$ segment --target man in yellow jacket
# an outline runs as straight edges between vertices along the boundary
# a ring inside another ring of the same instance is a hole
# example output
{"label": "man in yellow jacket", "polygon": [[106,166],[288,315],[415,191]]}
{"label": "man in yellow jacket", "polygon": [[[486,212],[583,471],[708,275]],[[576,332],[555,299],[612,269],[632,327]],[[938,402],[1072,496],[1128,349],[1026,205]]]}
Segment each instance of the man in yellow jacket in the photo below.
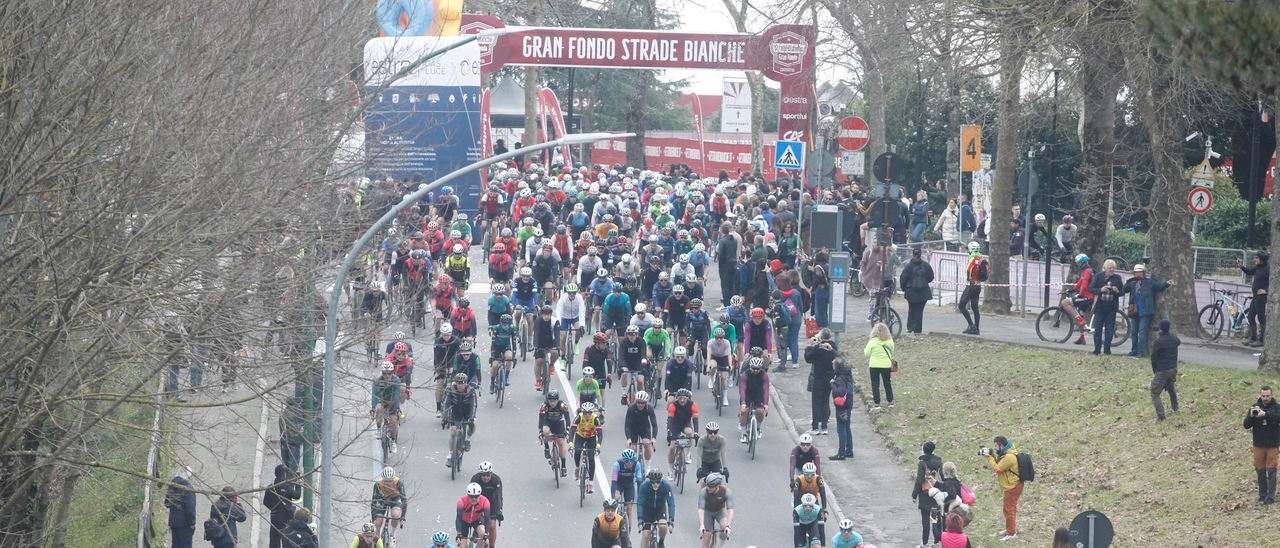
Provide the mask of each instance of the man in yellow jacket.
{"label": "man in yellow jacket", "polygon": [[1018,498],[1022,495],[1024,486],[1019,480],[1019,472],[1016,447],[1003,436],[995,436],[994,441],[995,447],[991,449],[983,448],[982,453],[987,459],[991,468],[996,475],[1003,494],[1003,512],[1006,524],[1004,531],[999,534],[1003,542],[1017,537],[1016,520]]}

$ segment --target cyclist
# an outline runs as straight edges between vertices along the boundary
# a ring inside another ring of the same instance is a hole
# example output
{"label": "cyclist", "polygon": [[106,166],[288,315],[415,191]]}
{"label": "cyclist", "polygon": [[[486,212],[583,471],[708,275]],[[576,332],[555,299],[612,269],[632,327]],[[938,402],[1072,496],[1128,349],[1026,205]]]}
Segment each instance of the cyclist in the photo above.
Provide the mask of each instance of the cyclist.
{"label": "cyclist", "polygon": [[407,506],[407,491],[402,480],[396,476],[395,470],[391,466],[383,467],[380,479],[375,480],[371,499],[372,517],[374,524],[374,531],[381,531],[386,518],[390,518],[389,533],[389,543],[394,546],[398,528],[402,528]]}
{"label": "cyclist", "polygon": [[[460,243],[454,243],[450,248],[452,252],[444,261],[445,268],[447,273],[451,279],[451,285],[460,288],[465,288],[471,273],[470,261],[465,251],[465,246]],[[458,230],[453,232],[458,235]]]}
{"label": "cyclist", "polygon": [[644,456],[644,470],[650,470],[653,453],[655,449],[655,438],[658,431],[658,425],[654,408],[651,403],[649,392],[639,391],[636,395],[636,401],[628,407],[624,425],[625,434],[628,440],[628,447],[635,450],[643,450]]}
{"label": "cyclist", "polygon": [[698,243],[694,246],[694,250],[689,255],[689,264],[693,266],[695,273],[695,277],[700,281],[705,280],[705,267],[709,264],[710,260],[709,254],[706,251],[706,245],[702,243]]}
{"label": "cyclist", "polygon": [[724,477],[717,473],[711,473],[706,477],[705,486],[699,491],[698,508],[698,517],[701,528],[702,548],[709,548],[715,544],[715,537],[717,530],[721,541],[727,541],[731,532],[731,525],[734,513],[734,505],[732,492],[725,483]]}
{"label": "cyclist", "polygon": [[734,335],[733,339],[737,347],[737,354],[743,354],[742,344],[745,337],[745,327],[750,315],[750,309],[743,304],[743,299],[741,295],[734,295],[731,298],[729,307],[725,310],[725,314],[729,316],[729,320],[734,327]]}
{"label": "cyclist", "polygon": [[622,538],[625,533],[623,519],[617,515],[618,503],[615,499],[609,498],[603,502],[603,512],[596,517],[593,521],[591,541],[591,548],[621,548],[623,542]]}
{"label": "cyclist", "polygon": [[632,449],[624,449],[620,458],[613,464],[612,471],[610,489],[613,498],[626,505],[623,511],[627,518],[631,518],[631,506],[635,501],[637,484],[642,481],[643,473],[643,468],[640,463],[636,451]]}
{"label": "cyclist", "polygon": [[547,366],[549,377],[555,375],[555,364],[558,358],[557,341],[552,315],[552,307],[544,304],[539,311],[540,315],[535,319],[533,327],[533,339],[535,362],[535,387],[537,391],[542,391],[542,382],[543,368]]}
{"label": "cyclist", "polygon": [[651,293],[653,301],[652,305],[656,314],[658,310],[664,310],[668,299],[673,293],[677,286],[671,282],[670,277],[666,271],[663,271],[658,274],[658,281],[653,286]]}
{"label": "cyclist", "polygon": [[673,283],[679,285],[683,285],[687,279],[691,279],[695,278],[695,271],[692,265],[689,263],[690,259],[688,254],[680,254],[678,260],[678,262],[671,267],[671,278]]}
{"label": "cyclist", "polygon": [[519,276],[513,283],[513,290],[512,301],[515,308],[514,318],[517,324],[524,314],[532,314],[537,306],[537,283],[532,277],[532,269],[526,266],[520,269]]}
{"label": "cyclist", "polygon": [[394,375],[394,366],[389,362],[383,362],[381,376],[374,378],[372,390],[371,409],[371,415],[379,426],[385,420],[391,440],[391,453],[397,453],[398,425],[400,417],[400,407],[403,395],[403,388],[400,378]]}
{"label": "cyclist", "polygon": [[475,410],[476,402],[475,393],[469,384],[467,375],[463,373],[458,373],[453,376],[453,382],[446,392],[444,406],[444,424],[448,426],[450,431],[446,462],[447,467],[452,466],[454,446],[458,434],[458,425],[466,424],[466,431],[461,433],[464,437],[463,452],[470,450],[470,437],[474,435],[475,429]]}
{"label": "cyclist", "polygon": [[602,390],[600,383],[595,377],[594,368],[589,366],[584,366],[581,377],[575,386],[575,392],[578,398],[581,403],[599,403]]}
{"label": "cyclist", "polygon": [[440,419],[443,409],[442,402],[449,375],[460,346],[461,339],[453,335],[452,326],[446,323],[440,326],[440,336],[436,338],[434,346],[435,367],[434,376],[436,384],[436,416]]}
{"label": "cyclist", "polygon": [[663,307],[664,323],[680,346],[688,346],[688,337],[689,331],[688,316],[690,299],[684,295],[684,285],[675,285],[671,296],[667,298]]}
{"label": "cyclist", "polygon": [[826,511],[817,504],[816,497],[810,494],[806,494],[802,498],[801,503],[794,508],[793,513],[794,541],[797,548],[807,548],[814,545],[820,545],[824,543],[825,536],[822,522],[826,517]]}
{"label": "cyclist", "polygon": [[801,474],[795,476],[792,480],[793,504],[799,504],[801,498],[806,494],[811,494],[816,497],[821,504],[825,506],[826,502],[825,482],[822,477],[817,474],[817,468],[812,461],[803,465]]}
{"label": "cyclist", "polygon": [[454,375],[462,374],[467,376],[467,382],[474,386],[479,386],[481,377],[481,366],[479,356],[474,353],[473,345],[468,341],[464,341],[460,344],[458,353],[455,359],[451,373]]}
{"label": "cyclist", "polygon": [[853,531],[853,522],[849,519],[843,519],[838,524],[840,531],[831,538],[831,548],[858,548],[863,542],[862,536],[858,533]]}
{"label": "cyclist", "polygon": [[1074,320],[1081,329],[1080,337],[1074,344],[1085,345],[1085,332],[1092,332],[1091,323],[1086,321],[1084,314],[1088,313],[1092,306],[1095,296],[1089,289],[1095,273],[1089,263],[1089,257],[1082,253],[1075,257],[1075,261],[1080,269],[1079,277],[1070,290],[1075,295],[1064,297],[1061,302],[1061,306]]}
{"label": "cyclist", "polygon": [[503,315],[510,315],[513,311],[512,301],[506,294],[505,288],[504,284],[498,283],[492,286],[492,294],[487,300],[487,316],[488,326],[492,328],[498,325],[500,320]]}
{"label": "cyclist", "polygon": [[661,261],[659,256],[654,255],[647,258],[647,267],[643,269],[640,275],[640,285],[638,289],[638,300],[648,302],[652,297],[654,288],[660,280],[660,276],[666,272],[661,269]]}
{"label": "cyclist", "polygon": [[640,265],[634,261],[632,255],[625,251],[621,256],[621,262],[615,268],[615,274],[619,279],[635,278],[639,278],[641,273]]}
{"label": "cyclist", "polygon": [[[553,248],[551,242],[547,241],[541,245],[541,249],[531,259],[529,264],[532,270],[534,279],[539,287],[543,287],[556,281],[561,270],[561,260],[558,254]],[[543,296],[549,299],[550,296]]]}
{"label": "cyclist", "polygon": [[433,221],[428,223],[427,230],[425,234],[429,255],[433,262],[438,262],[444,258],[444,242],[446,241],[444,233],[436,222]]}
{"label": "cyclist", "polygon": [[474,338],[477,330],[475,312],[469,308],[470,302],[467,297],[460,297],[457,301],[457,307],[450,313],[449,320],[458,336],[462,338]]}
{"label": "cyclist", "polygon": [[554,444],[558,449],[558,456],[561,465],[560,469],[562,478],[567,475],[567,469],[565,463],[567,453],[564,439],[566,435],[569,417],[571,411],[567,404],[561,401],[557,390],[551,389],[546,396],[546,400],[539,410],[539,438],[544,444],[544,456],[549,462],[552,457],[548,444],[554,439]]}
{"label": "cyclist", "polygon": [[598,332],[593,335],[593,344],[585,349],[582,363],[584,368],[583,377],[592,376],[585,372],[587,368],[593,369],[594,377],[600,384],[600,394],[603,400],[605,382],[611,385],[612,376],[608,368],[610,364],[614,362],[615,358],[606,345],[608,337],[602,332]]}
{"label": "cyclist", "polygon": [[663,327],[663,322],[660,318],[654,317],[652,327],[644,332],[643,338],[649,351],[649,360],[654,363],[665,363],[666,357],[666,349],[672,340],[670,336]]}
{"label": "cyclist", "polygon": [[393,340],[387,343],[384,355],[389,356],[395,352],[395,345],[398,343],[402,343],[406,345],[406,351],[409,358],[414,357],[413,350],[411,341],[406,340],[406,334],[401,331],[396,331],[393,336]]}
{"label": "cyclist", "polygon": [[638,328],[641,333],[646,331],[653,326],[655,316],[648,313],[648,306],[642,302],[637,302],[634,307],[635,313],[630,320],[630,325]]}
{"label": "cyclist", "polygon": [[[668,462],[673,468],[677,449],[677,438],[695,436],[698,426],[698,406],[691,398],[691,393],[687,388],[683,388],[678,391],[672,393],[674,399],[668,404],[667,417]],[[685,464],[690,464],[692,460],[692,452],[687,452],[685,456]],[[674,470],[670,469],[668,473],[668,479],[674,479]]]}
{"label": "cyclist", "polygon": [[490,351],[491,357],[490,377],[491,381],[489,393],[494,394],[497,388],[496,383],[498,367],[505,367],[507,376],[504,388],[509,386],[512,363],[514,359],[513,349],[513,342],[516,335],[516,328],[512,323],[513,319],[511,314],[507,313],[500,316],[500,324],[489,329],[492,339]]}
{"label": "cyclist", "polygon": [[695,278],[689,275],[685,280],[683,285],[686,296],[691,299],[702,299],[704,295],[704,290],[703,285]]}
{"label": "cyclist", "polygon": [[472,546],[470,540],[473,534],[483,544],[486,536],[486,524],[491,521],[491,502],[482,495],[482,487],[475,483],[470,483],[466,489],[466,494],[459,499],[456,506],[457,510],[455,520],[455,525],[460,548],[468,548]]}
{"label": "cyclist", "polygon": [[492,245],[492,251],[488,259],[488,263],[489,277],[492,283],[506,283],[511,280],[513,271],[513,259],[507,252],[507,246],[502,242],[498,242]]}
{"label": "cyclist", "polygon": [[488,190],[480,198],[479,204],[482,211],[481,230],[488,233],[492,228],[496,226],[496,221],[501,217],[505,204],[506,198],[496,183],[492,183],[488,186]]}
{"label": "cyclist", "polygon": [[619,283],[613,283],[612,293],[604,299],[603,308],[603,322],[600,328],[609,336],[618,336],[629,321],[632,308],[632,302],[623,285]]}
{"label": "cyclist", "polygon": [[795,475],[801,473],[805,464],[814,464],[815,473],[821,474],[821,460],[817,448],[813,446],[813,438],[810,433],[800,434],[798,446],[792,449],[790,456],[790,464],[788,472],[789,479],[794,479]]}
{"label": "cyclist", "polygon": [[491,512],[488,524],[488,548],[495,548],[498,526],[503,519],[503,489],[501,479],[497,474],[493,473],[493,466],[491,462],[485,461],[480,463],[477,473],[472,476],[470,483],[481,486],[481,495],[490,502]]}
{"label": "cyclist", "polygon": [[573,444],[575,460],[575,480],[579,480],[579,475],[584,472],[580,468],[584,452],[587,452],[587,483],[588,493],[594,493],[595,461],[595,456],[602,441],[604,420],[603,416],[598,412],[595,403],[588,401],[582,403],[573,421],[572,426],[575,436]]}
{"label": "cyclist", "polygon": [[587,253],[580,258],[578,264],[578,281],[579,285],[589,287],[593,280],[592,275],[598,273],[603,267],[603,263],[597,255],[598,249],[594,246],[587,247]]}
{"label": "cyclist", "polygon": [[434,299],[436,327],[437,331],[441,328],[440,323],[441,318],[448,319],[452,312],[454,301],[458,294],[456,288],[450,284],[451,278],[446,274],[441,274],[438,278],[438,282],[434,289],[435,296]]}
{"label": "cyclist", "polygon": [[749,442],[747,429],[749,422],[749,412],[755,412],[759,430],[756,434],[758,440],[762,435],[762,427],[764,418],[768,410],[770,383],[767,370],[764,366],[764,360],[760,357],[751,357],[747,370],[742,373],[738,381],[738,385],[740,400],[739,422],[740,426],[741,443]]}
{"label": "cyclist", "polygon": [[[564,289],[556,305],[556,314],[560,319],[560,335],[559,344],[563,355],[567,355],[566,338],[569,332],[578,326],[583,312],[583,300],[578,297],[578,286],[571,282]],[[575,337],[575,343],[579,340]]]}
{"label": "cyclist", "polygon": [[450,227],[451,234],[457,232],[458,236],[454,237],[468,247],[472,241],[473,243],[472,232],[466,213],[458,213],[456,221]]}
{"label": "cyclist", "polygon": [[514,265],[519,262],[518,252],[520,248],[518,240],[513,235],[512,229],[508,227],[501,228],[500,236],[495,241],[494,245],[503,244],[505,253],[511,257],[514,271]]}
{"label": "cyclist", "polygon": [[367,523],[362,526],[361,531],[353,540],[351,544],[351,548],[384,548],[384,544],[381,538],[377,534],[377,528],[374,523]]}
{"label": "cyclist", "polygon": [[453,193],[452,187],[446,186],[442,188],[441,193],[436,199],[433,205],[433,217],[441,218],[447,224],[452,222],[459,205],[459,199]]}
{"label": "cyclist", "polygon": [[[662,472],[658,470],[649,470],[646,477],[648,481],[638,486],[637,501],[638,515],[641,526],[641,531],[650,531],[656,526],[659,532],[659,546],[665,545],[665,538],[669,530],[674,527],[675,501],[670,484],[664,480]],[[641,548],[659,548],[650,545],[650,534],[644,534],[641,538]]]}
{"label": "cyclist", "polygon": [[692,361],[687,358],[687,349],[682,346],[676,346],[673,352],[673,357],[667,361],[665,368],[665,390],[668,401],[672,401],[679,390],[686,390],[692,387],[692,380],[693,368]]}
{"label": "cyclist", "polygon": [[716,323],[712,324],[712,331],[718,328],[723,329],[725,333],[725,337],[729,342],[731,346],[731,352],[736,358],[737,350],[737,345],[739,338],[737,329],[728,313],[721,313]]}
{"label": "cyclist", "polygon": [[701,480],[710,474],[717,473],[727,480],[728,474],[727,467],[723,466],[725,440],[720,434],[720,426],[714,422],[710,422],[705,425],[706,435],[698,444],[699,467],[696,474],[697,478]]}
{"label": "cyclist", "polygon": [[361,304],[360,311],[360,316],[371,315],[377,323],[383,321],[383,310],[387,299],[384,282],[380,280],[375,280],[370,285],[369,289],[365,291]]}
{"label": "cyclist", "polygon": [[728,394],[727,389],[730,385],[730,371],[734,369],[735,363],[732,344],[726,337],[725,329],[721,327],[714,327],[714,339],[706,342],[705,351],[710,358],[707,362],[705,373],[709,375],[714,374],[720,377],[722,405],[728,405]]}
{"label": "cyclist", "polygon": [[592,321],[593,325],[601,326],[601,317],[606,297],[610,296],[613,290],[614,283],[608,276],[608,270],[600,267],[596,272],[597,277],[589,284],[588,293],[593,311]]}
{"label": "cyclist", "polygon": [[702,307],[703,303],[702,298],[692,298],[689,302],[689,310],[687,318],[689,337],[698,347],[705,362],[706,354],[706,344],[711,335],[711,323],[709,315]]}
{"label": "cyclist", "polygon": [[401,395],[401,404],[409,395],[414,364],[409,352],[409,348],[407,342],[395,342],[393,346],[393,352],[386,357],[386,362],[392,364],[394,374],[401,379],[404,390]]}
{"label": "cyclist", "polygon": [[[764,310],[758,307],[752,309],[750,314],[751,320],[744,325],[743,334],[743,347],[752,349],[759,348],[763,350],[771,348],[773,340],[773,330],[772,323],[766,320]],[[766,352],[763,356],[765,367],[771,363],[771,355]]]}
{"label": "cyclist", "polygon": [[625,336],[618,341],[619,359],[618,365],[620,382],[623,389],[621,400],[622,405],[628,405],[627,383],[630,382],[630,374],[635,373],[636,392],[644,389],[647,370],[643,367],[645,352],[645,343],[639,336],[640,330],[636,325],[629,325],[625,331]]}

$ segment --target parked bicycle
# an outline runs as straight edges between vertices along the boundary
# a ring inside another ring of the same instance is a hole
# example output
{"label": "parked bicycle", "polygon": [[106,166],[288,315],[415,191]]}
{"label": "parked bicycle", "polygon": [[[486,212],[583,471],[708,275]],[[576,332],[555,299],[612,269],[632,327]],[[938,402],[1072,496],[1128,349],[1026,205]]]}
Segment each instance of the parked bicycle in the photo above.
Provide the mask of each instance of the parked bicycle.
{"label": "parked bicycle", "polygon": [[[1248,326],[1246,314],[1251,304],[1252,295],[1244,292],[1215,288],[1210,291],[1215,297],[1215,302],[1205,306],[1199,311],[1197,329],[1199,337],[1206,342],[1216,341],[1226,329],[1229,337],[1239,337]],[[1243,294],[1243,302],[1236,299]]]}

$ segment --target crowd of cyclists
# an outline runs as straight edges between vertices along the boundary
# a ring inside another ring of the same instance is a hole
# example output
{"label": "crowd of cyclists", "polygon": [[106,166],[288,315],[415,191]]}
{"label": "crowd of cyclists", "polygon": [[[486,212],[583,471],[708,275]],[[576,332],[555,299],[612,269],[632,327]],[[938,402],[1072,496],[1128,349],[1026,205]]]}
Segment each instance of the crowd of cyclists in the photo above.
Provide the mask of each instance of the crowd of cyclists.
{"label": "crowd of cyclists", "polygon": [[[398,452],[398,425],[412,392],[415,354],[406,334],[396,331],[384,348],[381,325],[402,320],[434,340],[431,373],[437,420],[449,430],[446,466],[470,449],[482,387],[505,399],[514,365],[530,352],[534,360],[532,388],[542,394],[537,433],[548,462],[567,478],[571,454],[575,478],[585,475],[588,492],[595,491],[595,458],[603,439],[608,403],[615,400],[627,449],[606,468],[608,496],[591,529],[592,548],[629,547],[629,523],[636,523],[642,548],[661,548],[675,524],[675,472],[697,459],[698,508],[703,548],[721,545],[731,537],[734,510],[719,424],[699,425],[699,410],[691,395],[696,385],[717,383],[719,405],[730,405],[729,391],[738,393],[739,442],[762,436],[747,425],[762,422],[769,409],[769,370],[775,350],[784,365],[789,347],[777,291],[745,301],[741,294],[727,295],[718,305],[704,302],[708,266],[716,260],[717,240],[732,232],[744,237],[741,253],[748,254],[757,237],[770,234],[774,211],[801,204],[800,186],[786,178],[768,184],[760,176],[702,178],[680,165],[660,173],[635,168],[531,163],[493,166],[473,218],[461,210],[458,194],[446,186],[402,211],[384,232],[382,241],[360,260],[362,267],[347,290],[356,320],[367,328],[369,355],[381,366],[373,382],[371,415],[390,437],[389,453]],[[454,535],[438,531],[432,538],[435,547],[496,546],[497,528],[503,519],[502,485],[490,462],[483,462],[457,502]],[[788,473],[795,496],[793,518],[797,546],[825,545],[826,493],[812,439],[805,435],[793,453]],[[409,500],[402,481],[389,465],[374,484],[371,521],[352,542],[352,548],[394,546]],[[569,402],[549,382],[558,367],[580,374]],[[489,295],[483,302],[484,327],[466,292],[476,281],[488,281]],[[857,546],[861,539],[845,519],[830,545]],[[768,256],[807,260],[795,243],[779,248],[771,234]],[[651,462],[662,438],[667,445],[666,472]],[[488,352],[476,347],[481,328],[490,335]],[[388,181],[406,195],[419,187]],[[784,231],[793,235],[799,228],[787,221]]]}

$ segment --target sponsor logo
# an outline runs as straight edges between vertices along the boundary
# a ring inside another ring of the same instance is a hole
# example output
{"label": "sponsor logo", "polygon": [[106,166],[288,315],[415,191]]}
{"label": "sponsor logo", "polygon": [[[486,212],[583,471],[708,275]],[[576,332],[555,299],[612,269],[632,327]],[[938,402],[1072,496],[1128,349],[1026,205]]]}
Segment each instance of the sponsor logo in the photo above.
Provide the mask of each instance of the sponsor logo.
{"label": "sponsor logo", "polygon": [[776,35],[770,40],[768,48],[772,58],[773,70],[782,76],[798,74],[803,67],[804,60],[809,48],[808,40],[803,36],[790,30]]}
{"label": "sponsor logo", "polygon": [[[480,58],[482,66],[486,66],[492,63],[493,48],[497,40],[497,36],[482,36],[476,40],[480,47]],[[482,21],[475,21],[462,26],[459,33],[463,35],[472,34],[478,34],[483,31],[488,30],[494,30],[494,26]]]}

